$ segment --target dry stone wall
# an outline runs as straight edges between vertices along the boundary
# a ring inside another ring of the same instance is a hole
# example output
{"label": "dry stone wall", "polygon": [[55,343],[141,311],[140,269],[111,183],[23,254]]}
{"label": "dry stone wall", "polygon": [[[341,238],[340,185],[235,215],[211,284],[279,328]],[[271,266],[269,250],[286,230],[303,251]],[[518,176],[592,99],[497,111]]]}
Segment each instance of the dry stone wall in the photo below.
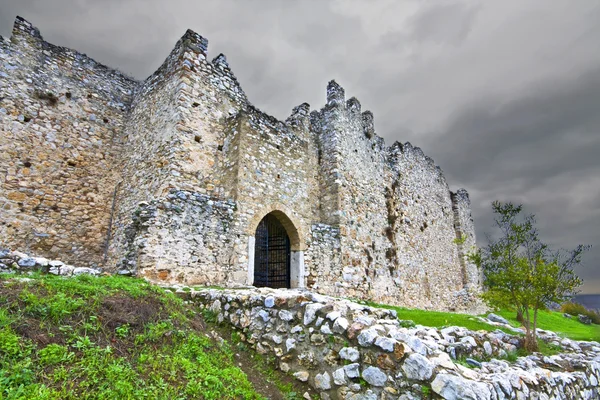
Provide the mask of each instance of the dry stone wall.
{"label": "dry stone wall", "polygon": [[47,44],[29,23],[18,18],[11,40],[0,39],[0,186],[0,243],[9,248],[33,251],[43,256],[73,258],[110,270],[142,274],[148,278],[197,284],[246,285],[253,284],[254,237],[258,223],[270,212],[283,224],[291,242],[290,269],[292,287],[309,287],[326,294],[435,309],[474,310],[479,282],[478,271],[465,257],[476,241],[467,193],[462,190],[451,193],[439,168],[417,148],[407,144],[388,147],[375,132],[373,114],[363,110],[357,98],[346,100],[344,89],[333,81],[328,84],[326,106],[311,113],[307,103],[294,108],[286,121],[280,121],[252,107],[222,53],[209,62],[207,39],[187,30],[160,68],[144,81],[135,81],[76,52]]}
{"label": "dry stone wall", "polygon": [[[280,369],[317,390],[323,399],[391,399],[414,400],[424,398],[462,400],[537,399],[596,399],[600,394],[600,345],[596,342],[577,342],[561,338],[552,332],[542,331],[540,337],[562,348],[562,353],[548,357],[537,354],[519,358],[512,364],[503,359],[522,345],[522,337],[507,334],[499,330],[494,332],[470,331],[461,327],[448,327],[441,329],[420,326],[398,319],[395,311],[370,307],[305,291],[288,291],[268,289],[252,290],[199,290],[184,291],[180,287],[178,294],[214,314],[218,322],[227,324],[239,330],[243,339],[259,352],[274,356]],[[474,368],[468,368],[455,361],[466,357]],[[479,362],[467,357],[491,360]]]}

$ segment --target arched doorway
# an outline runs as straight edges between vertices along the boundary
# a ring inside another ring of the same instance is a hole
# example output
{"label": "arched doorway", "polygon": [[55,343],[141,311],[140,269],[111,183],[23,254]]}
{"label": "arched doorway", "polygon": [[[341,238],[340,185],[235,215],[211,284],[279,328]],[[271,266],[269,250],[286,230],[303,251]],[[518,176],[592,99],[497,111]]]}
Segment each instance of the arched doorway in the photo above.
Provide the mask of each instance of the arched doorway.
{"label": "arched doorway", "polygon": [[285,228],[279,220],[273,213],[269,213],[260,221],[256,229],[254,241],[254,276],[253,285],[258,287],[287,288],[291,288],[291,252],[290,239]]}

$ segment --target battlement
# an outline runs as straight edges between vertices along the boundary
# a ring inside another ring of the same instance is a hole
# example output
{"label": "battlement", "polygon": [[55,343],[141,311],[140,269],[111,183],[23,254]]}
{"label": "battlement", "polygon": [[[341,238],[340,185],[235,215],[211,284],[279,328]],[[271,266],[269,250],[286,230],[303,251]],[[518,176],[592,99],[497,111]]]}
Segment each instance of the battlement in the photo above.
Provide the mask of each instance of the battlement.
{"label": "battlement", "polygon": [[34,27],[30,22],[19,16],[16,16],[14,23],[12,33],[13,38],[15,38],[23,35],[27,35],[40,40],[43,40],[42,36],[38,28]]}

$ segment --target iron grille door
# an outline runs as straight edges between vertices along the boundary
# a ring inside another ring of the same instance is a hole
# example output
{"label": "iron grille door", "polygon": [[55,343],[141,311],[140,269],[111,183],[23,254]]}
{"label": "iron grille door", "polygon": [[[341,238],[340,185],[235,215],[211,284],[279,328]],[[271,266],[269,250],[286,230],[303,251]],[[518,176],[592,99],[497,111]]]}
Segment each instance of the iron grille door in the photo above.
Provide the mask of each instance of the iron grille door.
{"label": "iron grille door", "polygon": [[262,287],[283,288],[290,288],[290,241],[285,229],[276,217],[269,214],[262,219],[257,228],[255,238],[254,286]]}

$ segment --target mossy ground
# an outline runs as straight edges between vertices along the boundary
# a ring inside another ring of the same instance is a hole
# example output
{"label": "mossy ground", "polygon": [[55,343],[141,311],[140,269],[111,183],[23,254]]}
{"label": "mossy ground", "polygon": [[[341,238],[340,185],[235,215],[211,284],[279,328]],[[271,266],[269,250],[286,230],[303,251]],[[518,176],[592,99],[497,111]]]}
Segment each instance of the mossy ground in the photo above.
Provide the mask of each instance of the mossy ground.
{"label": "mossy ground", "polygon": [[28,279],[0,274],[0,399],[230,399],[299,398],[290,377],[284,375],[265,362],[261,368],[249,368],[243,357],[252,357],[253,352],[246,347],[244,356],[227,341],[220,340],[213,328],[194,308],[185,304],[173,294],[142,280],[115,276],[109,277],[78,276],[74,278],[34,275]]}

